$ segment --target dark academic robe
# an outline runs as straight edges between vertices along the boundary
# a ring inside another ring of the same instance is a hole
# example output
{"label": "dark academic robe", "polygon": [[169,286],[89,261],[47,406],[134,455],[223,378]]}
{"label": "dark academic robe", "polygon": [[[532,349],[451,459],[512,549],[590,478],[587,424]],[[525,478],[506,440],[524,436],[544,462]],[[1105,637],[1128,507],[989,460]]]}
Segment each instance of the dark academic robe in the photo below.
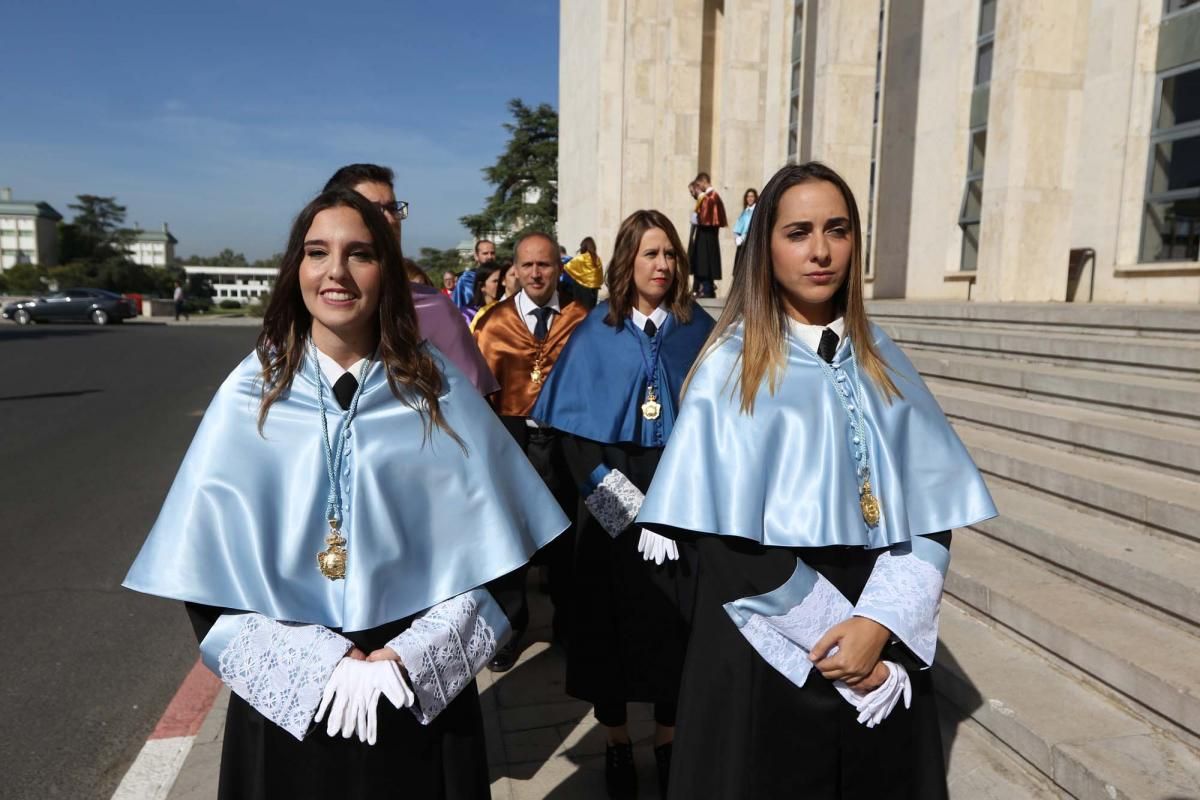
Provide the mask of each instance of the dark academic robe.
{"label": "dark academic robe", "polygon": [[[681,385],[714,323],[698,305],[687,325],[670,316],[653,341],[629,319],[616,329],[604,321],[609,309],[607,301],[598,305],[574,334],[533,410],[533,417],[563,432],[563,449],[573,479],[586,499],[606,490],[620,475],[642,493],[647,490],[674,421]],[[647,562],[637,550],[641,527],[628,523],[615,536],[594,513],[580,511],[575,559],[567,669],[567,693],[597,705],[631,702],[676,703],[687,640],[687,622],[694,590],[694,552],[684,544],[678,561]],[[646,420],[640,409],[646,398],[647,359],[656,345],[659,353],[655,383],[662,410],[658,420]]]}
{"label": "dark academic robe", "polygon": [[700,281],[714,281],[722,278],[722,269],[719,239],[719,229],[728,225],[723,202],[715,190],[701,197],[698,209],[698,222],[691,251],[691,265],[694,278]]}
{"label": "dark academic robe", "polygon": [[[728,377],[741,369],[742,330],[739,324],[706,357],[694,375],[677,424],[637,520],[654,530],[693,541],[697,552],[697,584],[688,652],[682,680],[670,786],[671,799],[939,800],[947,795],[937,710],[928,669],[936,646],[937,606],[949,557],[949,531],[996,514],[981,476],[913,366],[881,330],[872,326],[873,341],[904,397],[888,399],[858,372],[850,339],[826,367],[811,349],[789,333],[786,366],[774,393],[761,386],[751,415],[740,410],[740,387]],[[873,729],[857,722],[857,710],[815,669],[808,671],[808,651],[797,645],[806,623],[824,631],[851,614],[875,619],[895,634],[880,657],[904,666],[913,685],[911,709],[900,703]],[[855,466],[862,437],[851,427],[839,394],[862,406],[872,488],[883,512],[873,523],[863,515]],[[849,606],[826,623],[825,609],[838,608],[814,587],[796,601],[794,574],[822,576]]]}

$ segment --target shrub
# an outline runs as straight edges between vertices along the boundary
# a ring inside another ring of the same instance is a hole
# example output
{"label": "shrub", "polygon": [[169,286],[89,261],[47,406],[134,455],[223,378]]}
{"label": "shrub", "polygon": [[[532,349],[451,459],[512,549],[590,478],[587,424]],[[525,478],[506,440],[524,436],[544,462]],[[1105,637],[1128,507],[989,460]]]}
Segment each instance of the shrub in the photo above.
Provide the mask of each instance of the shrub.
{"label": "shrub", "polygon": [[229,298],[220,300],[219,307],[223,309],[242,309],[242,303],[237,300]]}

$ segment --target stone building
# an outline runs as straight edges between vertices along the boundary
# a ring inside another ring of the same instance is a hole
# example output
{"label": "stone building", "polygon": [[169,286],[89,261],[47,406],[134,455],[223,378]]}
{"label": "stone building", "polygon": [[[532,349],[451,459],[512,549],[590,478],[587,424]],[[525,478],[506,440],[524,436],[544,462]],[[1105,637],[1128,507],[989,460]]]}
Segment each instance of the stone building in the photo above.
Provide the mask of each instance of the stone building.
{"label": "stone building", "polygon": [[13,201],[11,188],[0,188],[0,271],[18,264],[34,264],[44,266],[56,266],[59,260],[59,246],[57,225],[63,218],[52,206],[42,201]]}
{"label": "stone building", "polygon": [[161,231],[145,230],[135,227],[134,234],[128,249],[130,257],[134,262],[145,266],[162,268],[171,265],[175,262],[175,247],[179,242],[169,230],[168,224],[164,222]]}
{"label": "stone building", "polygon": [[[869,294],[877,298],[1001,301],[1200,302],[1200,3],[1195,0],[771,0],[561,0],[559,236],[567,245],[593,234],[606,255],[621,219],[635,209],[654,206],[669,214],[686,236],[690,206],[686,185],[700,169],[711,173],[732,220],[739,213],[744,189],[758,187],[784,162],[819,159],[841,171],[857,194],[868,236]],[[732,234],[722,233],[726,276],[732,265]]]}

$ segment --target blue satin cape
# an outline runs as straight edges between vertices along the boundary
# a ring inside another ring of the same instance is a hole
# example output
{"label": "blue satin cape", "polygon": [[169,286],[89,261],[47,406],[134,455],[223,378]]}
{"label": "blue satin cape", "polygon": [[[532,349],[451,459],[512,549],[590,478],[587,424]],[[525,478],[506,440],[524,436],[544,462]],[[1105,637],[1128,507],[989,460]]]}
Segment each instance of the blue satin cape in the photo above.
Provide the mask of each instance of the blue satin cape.
{"label": "blue satin cape", "polygon": [[662,407],[658,420],[646,420],[640,410],[645,398],[647,361],[651,356],[652,340],[628,318],[617,329],[603,322],[610,304],[599,303],[572,334],[541,391],[530,416],[561,431],[606,444],[628,443],[644,447],[663,447],[676,421],[681,385],[715,323],[701,306],[694,305],[692,321],[683,325],[671,314],[657,333],[659,353],[656,375],[657,399]]}
{"label": "blue satin cape", "polygon": [[[846,414],[814,351],[789,334],[786,369],[773,396],[763,380],[752,416],[741,413],[736,381],[741,367],[742,336],[740,324],[704,358],[689,387],[677,421],[638,516],[639,525],[742,537],[765,545],[789,547],[858,546],[874,549],[908,541],[913,537],[968,525],[996,516],[996,510],[979,471],[910,361],[879,327],[871,325],[875,343],[903,397],[888,402],[865,374],[861,378],[873,490],[882,507],[880,524],[869,528],[861,515],[851,431]],[[853,379],[853,341],[846,341],[833,362]]]}
{"label": "blue satin cape", "polygon": [[367,373],[346,449],[342,474],[343,528],[348,553],[347,578],[332,582],[317,570],[316,553],[325,549],[327,482],[315,380],[324,381],[330,437],[339,433],[342,416],[326,379],[307,359],[284,398],[272,405],[261,437],[256,430],[260,393],[258,358],[252,353],[226,379],[206,412],[150,535],[124,581],[125,587],[155,595],[262,614],[278,620],[318,624],[353,632],[404,618],[515,570],[570,524],[536,472],[484,400],[459,370],[430,347],[446,378],[440,405],[447,422],[466,445],[467,453],[439,428],[426,439],[420,415],[393,395],[378,360]]}

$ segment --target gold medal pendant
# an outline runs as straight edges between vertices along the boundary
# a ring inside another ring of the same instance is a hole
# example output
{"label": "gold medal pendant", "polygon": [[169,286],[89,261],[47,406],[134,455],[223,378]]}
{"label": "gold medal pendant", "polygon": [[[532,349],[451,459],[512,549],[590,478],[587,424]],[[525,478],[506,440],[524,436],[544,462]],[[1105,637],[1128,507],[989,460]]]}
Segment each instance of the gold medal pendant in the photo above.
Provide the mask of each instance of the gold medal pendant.
{"label": "gold medal pendant", "polygon": [[653,385],[647,386],[646,399],[641,406],[641,410],[644,417],[649,420],[657,420],[661,413],[661,406],[658,402],[656,396]]}
{"label": "gold medal pendant", "polygon": [[877,498],[873,495],[871,485],[869,480],[865,480],[860,488],[860,505],[864,520],[870,527],[874,527],[879,523],[881,515],[881,508]]}
{"label": "gold medal pendant", "polygon": [[347,552],[344,546],[346,542],[345,538],[341,536],[340,529],[332,526],[326,538],[327,549],[317,554],[317,561],[319,569],[324,576],[330,580],[345,579],[347,560]]}
{"label": "gold medal pendant", "polygon": [[530,372],[530,378],[533,383],[538,384],[541,382],[543,375],[541,369],[536,367]]}

